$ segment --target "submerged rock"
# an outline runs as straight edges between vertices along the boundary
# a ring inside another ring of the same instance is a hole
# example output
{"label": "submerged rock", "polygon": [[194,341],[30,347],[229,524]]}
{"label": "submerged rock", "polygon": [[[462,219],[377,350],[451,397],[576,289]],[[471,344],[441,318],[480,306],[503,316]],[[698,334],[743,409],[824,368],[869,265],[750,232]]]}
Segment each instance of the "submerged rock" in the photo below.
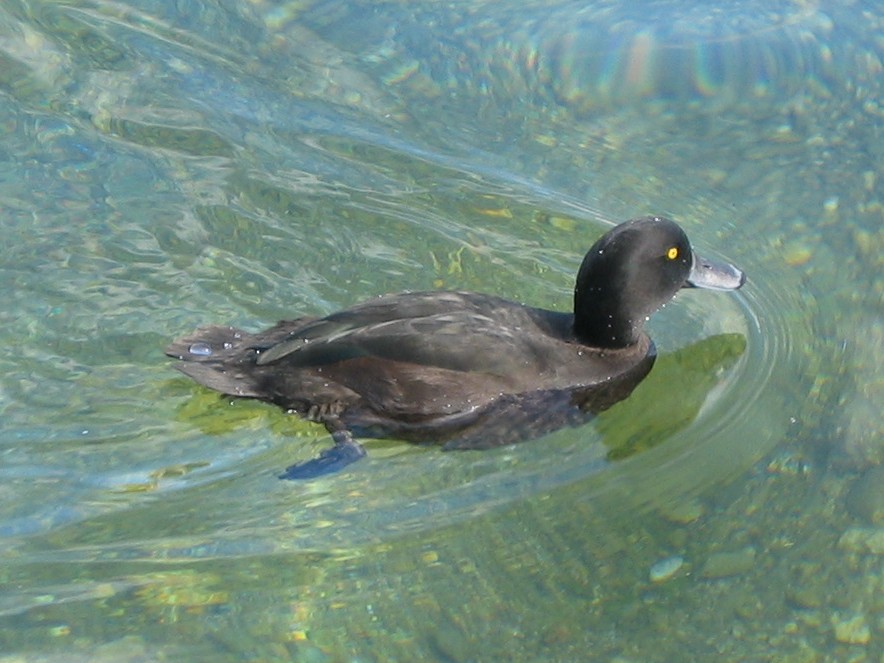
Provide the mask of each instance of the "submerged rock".
{"label": "submerged rock", "polygon": [[838,548],[846,551],[865,554],[868,553],[879,555],[884,555],[884,528],[858,527],[852,527],[845,531],[840,538],[838,542]]}
{"label": "submerged rock", "polygon": [[728,577],[745,573],[752,569],[754,565],[756,554],[755,548],[751,546],[746,547],[736,551],[719,552],[712,555],[707,559],[701,573],[702,577],[712,579]]}
{"label": "submerged rock", "polygon": [[884,464],[869,469],[856,481],[846,496],[846,505],[849,513],[871,525],[879,525],[884,524]]}
{"label": "submerged rock", "polygon": [[658,561],[651,566],[649,573],[650,580],[655,583],[663,582],[673,577],[684,565],[684,558],[680,556],[676,555]]}
{"label": "submerged rock", "polygon": [[846,617],[835,615],[832,618],[832,624],[834,631],[835,639],[839,642],[847,644],[856,644],[863,645],[868,643],[871,638],[871,632],[864,615],[860,614],[856,614]]}

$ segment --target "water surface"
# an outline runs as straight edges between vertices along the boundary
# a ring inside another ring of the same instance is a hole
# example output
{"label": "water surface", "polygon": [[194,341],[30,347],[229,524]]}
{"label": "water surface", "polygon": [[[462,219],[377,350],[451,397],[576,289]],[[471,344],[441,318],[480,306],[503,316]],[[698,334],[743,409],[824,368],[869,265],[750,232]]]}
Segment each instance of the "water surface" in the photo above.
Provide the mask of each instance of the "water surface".
{"label": "water surface", "polygon": [[[689,10],[662,0],[639,12],[614,3],[192,2],[12,2],[0,8],[0,268],[3,274],[0,376],[0,652],[14,660],[489,660],[878,660],[884,648],[881,391],[882,329],[882,19],[875,3],[730,3]],[[475,289],[550,308],[566,309],[582,254],[610,224],[648,213],[669,214],[683,225],[699,251],[730,260],[748,272],[749,284],[737,294],[684,291],[649,324],[661,357],[636,394],[585,427],[560,431],[534,443],[486,452],[451,453],[389,441],[369,442],[369,458],[342,474],[308,483],[279,482],[279,471],[330,444],[324,431],[263,404],[219,398],[175,373],[161,350],[173,338],[212,321],[258,330],[285,316],[328,313],[381,292],[441,288]]]}

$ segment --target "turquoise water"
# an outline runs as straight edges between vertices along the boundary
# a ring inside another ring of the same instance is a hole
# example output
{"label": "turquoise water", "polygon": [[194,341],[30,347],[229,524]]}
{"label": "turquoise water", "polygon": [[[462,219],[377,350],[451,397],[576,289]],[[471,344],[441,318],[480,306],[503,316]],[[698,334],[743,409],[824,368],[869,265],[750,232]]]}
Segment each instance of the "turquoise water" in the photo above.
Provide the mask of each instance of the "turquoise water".
{"label": "turquoise water", "polygon": [[[637,11],[616,3],[174,2],[10,2],[0,7],[0,268],[3,274],[0,367],[0,660],[607,661],[879,660],[884,654],[884,445],[882,433],[882,89],[884,20],[878,3],[729,3],[688,10],[662,0]],[[369,458],[343,474],[308,483],[279,482],[276,474],[330,444],[323,430],[259,403],[221,399],[175,373],[161,349],[198,325],[219,321],[257,330],[287,316],[328,313],[380,292],[461,287],[564,310],[582,254],[610,224],[652,212],[678,219],[700,251],[735,262],[750,275],[739,294],[684,291],[650,322],[661,359],[636,393],[591,424],[508,449],[450,454],[391,441],[369,442]]]}

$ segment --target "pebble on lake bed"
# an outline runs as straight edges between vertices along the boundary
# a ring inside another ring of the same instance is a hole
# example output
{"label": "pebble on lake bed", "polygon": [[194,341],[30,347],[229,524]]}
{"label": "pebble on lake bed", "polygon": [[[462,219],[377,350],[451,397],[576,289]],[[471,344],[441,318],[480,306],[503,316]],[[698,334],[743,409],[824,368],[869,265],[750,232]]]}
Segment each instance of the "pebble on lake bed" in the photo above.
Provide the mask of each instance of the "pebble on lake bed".
{"label": "pebble on lake bed", "polygon": [[870,641],[871,637],[870,629],[863,615],[857,614],[845,618],[838,615],[832,615],[832,622],[835,638],[839,643],[865,645]]}
{"label": "pebble on lake bed", "polygon": [[649,573],[649,577],[652,582],[657,583],[663,582],[671,578],[681,569],[684,564],[684,558],[680,556],[674,556],[657,561],[651,567]]}
{"label": "pebble on lake bed", "polygon": [[846,496],[846,506],[852,515],[872,525],[884,525],[884,464],[870,468],[853,484]]}
{"label": "pebble on lake bed", "polygon": [[755,562],[756,552],[752,545],[736,551],[719,552],[712,555],[707,559],[701,573],[702,577],[710,579],[723,578],[741,574],[751,570]]}
{"label": "pebble on lake bed", "polygon": [[860,527],[851,527],[844,532],[837,543],[839,549],[851,552],[867,554],[884,555],[884,528]]}
{"label": "pebble on lake bed", "polygon": [[813,256],[813,251],[811,247],[803,244],[793,244],[785,247],[783,254],[783,258],[785,263],[790,266],[795,267],[803,265],[810,261]]}

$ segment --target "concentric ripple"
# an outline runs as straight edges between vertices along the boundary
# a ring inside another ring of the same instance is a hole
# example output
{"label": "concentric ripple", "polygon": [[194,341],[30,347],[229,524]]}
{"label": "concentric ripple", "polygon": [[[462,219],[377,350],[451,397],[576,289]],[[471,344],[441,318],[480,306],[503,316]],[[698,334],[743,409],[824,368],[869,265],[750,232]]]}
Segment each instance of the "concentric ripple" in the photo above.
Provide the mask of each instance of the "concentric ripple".
{"label": "concentric ripple", "polygon": [[[735,297],[717,298],[706,293],[683,293],[665,313],[658,329],[662,356],[649,377],[630,398],[580,429],[560,431],[541,440],[490,452],[447,453],[400,444],[370,443],[370,466],[346,476],[294,488],[312,493],[311,508],[287,515],[299,530],[298,545],[322,550],[344,530],[350,546],[360,530],[375,540],[410,532],[437,529],[540,496],[566,491],[610,514],[678,503],[739,475],[780,442],[800,413],[787,409],[799,401],[793,390],[807,388],[800,379],[802,356],[800,327],[783,317],[782,311],[797,310],[789,295],[766,287],[751,286]],[[676,339],[693,326],[693,336],[679,349]],[[341,495],[360,495],[350,509],[341,504]],[[627,443],[633,451],[621,460],[616,455]],[[688,409],[682,415],[678,408],[687,401]],[[699,385],[693,393],[685,385]],[[315,530],[317,522],[327,525]]]}

